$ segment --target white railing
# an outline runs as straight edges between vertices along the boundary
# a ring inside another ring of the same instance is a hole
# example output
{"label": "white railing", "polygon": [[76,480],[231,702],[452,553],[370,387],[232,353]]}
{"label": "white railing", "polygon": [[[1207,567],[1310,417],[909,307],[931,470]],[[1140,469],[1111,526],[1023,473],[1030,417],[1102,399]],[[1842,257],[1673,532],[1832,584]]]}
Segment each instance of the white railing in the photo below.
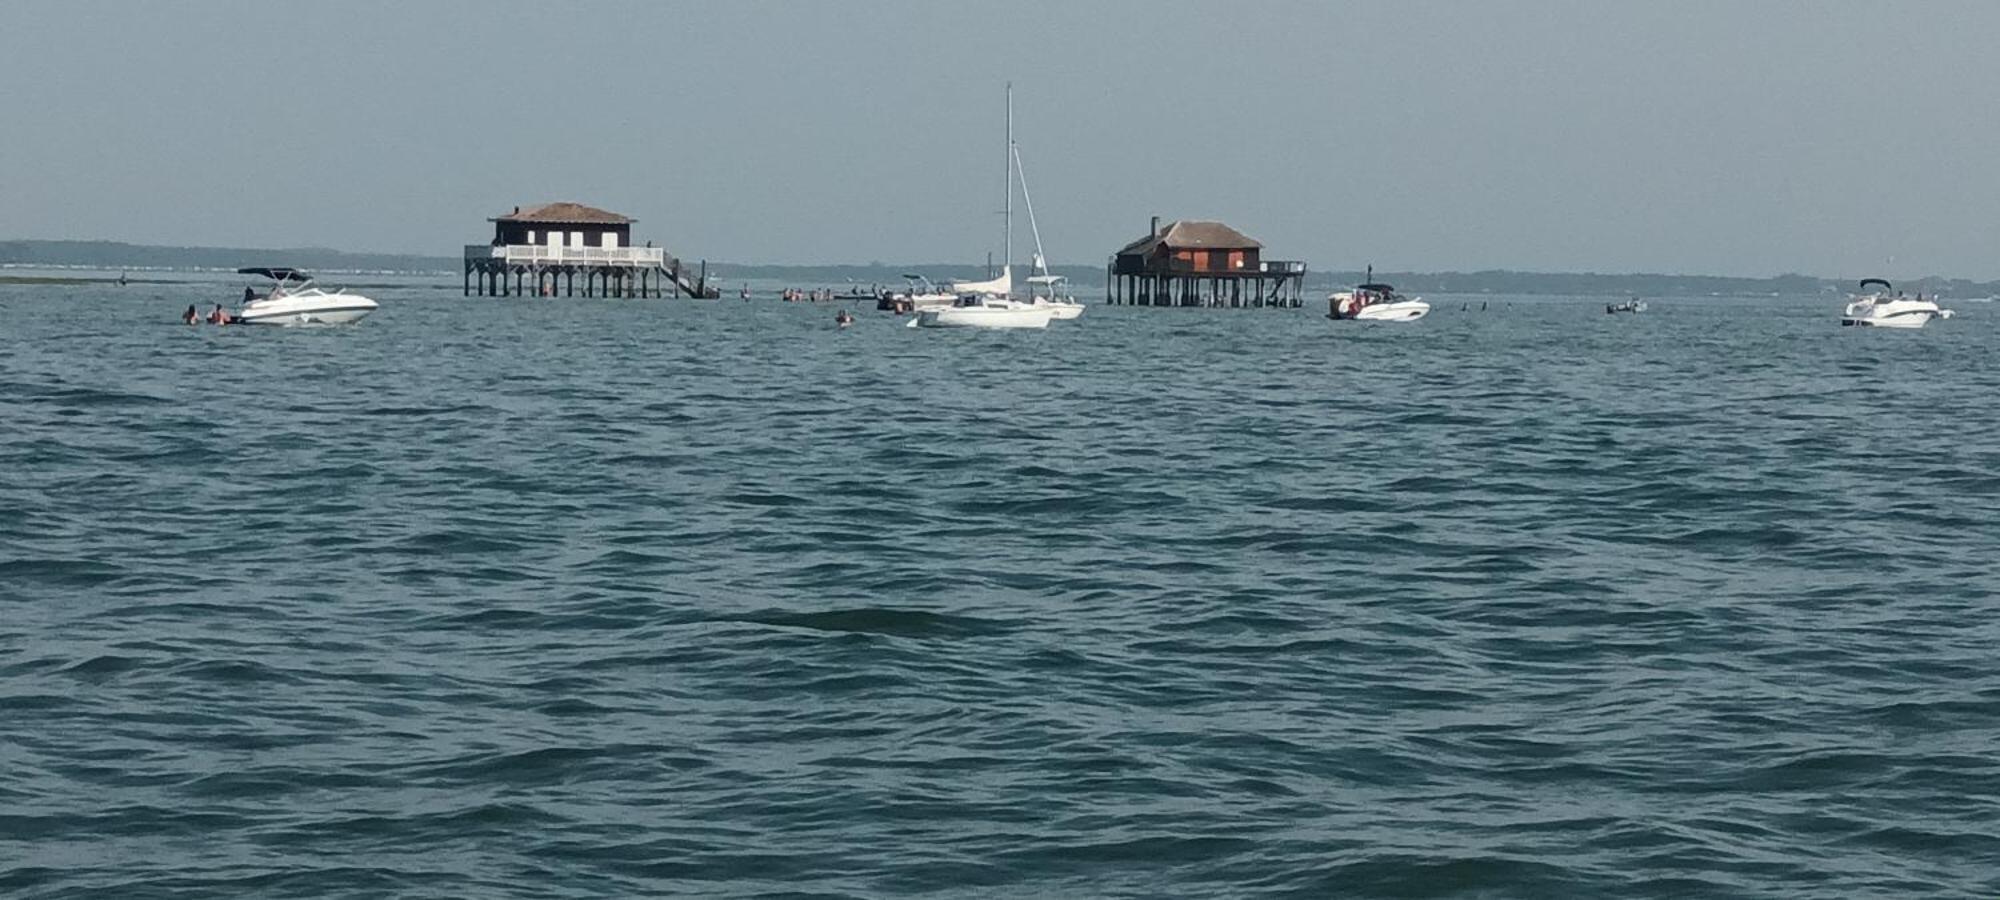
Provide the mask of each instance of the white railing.
{"label": "white railing", "polygon": [[488,259],[503,260],[510,264],[594,264],[599,265],[663,267],[666,259],[664,248],[646,247],[593,247],[529,245],[465,245],[466,259]]}

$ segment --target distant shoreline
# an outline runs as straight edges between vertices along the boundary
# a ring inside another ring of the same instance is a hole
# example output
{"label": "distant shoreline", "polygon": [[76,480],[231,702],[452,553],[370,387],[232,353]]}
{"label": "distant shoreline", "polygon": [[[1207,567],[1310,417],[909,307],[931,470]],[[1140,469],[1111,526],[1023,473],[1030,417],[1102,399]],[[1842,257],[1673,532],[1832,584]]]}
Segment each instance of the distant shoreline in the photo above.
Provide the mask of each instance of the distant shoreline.
{"label": "distant shoreline", "polygon": [[[458,276],[461,259],[412,254],[355,253],[324,248],[274,249],[158,246],[102,241],[0,240],[0,284],[104,283],[118,280],[94,276],[8,275],[6,269],[231,273],[239,266],[259,264],[288,265],[326,274],[376,274]],[[1410,293],[1581,296],[1758,296],[1843,293],[1855,286],[1850,279],[1791,274],[1766,277],[1746,277],[1645,273],[1541,272],[1488,270],[1472,272],[1374,272],[1374,277]],[[707,262],[711,283],[721,285],[748,280],[787,282],[802,288],[903,284],[903,273],[921,274],[934,280],[986,277],[983,266],[952,264],[833,264],[809,265]],[[2000,283],[1929,276],[1897,283],[1900,289],[1960,297],[2000,296]],[[1358,283],[1364,276],[1361,271],[1309,270],[1307,286],[1312,291]],[[1104,281],[1103,265],[1056,265],[1052,270],[1085,290]],[[127,278],[128,283],[148,283],[159,279]]]}
{"label": "distant shoreline", "polygon": [[[0,275],[0,284],[23,285],[65,285],[88,284],[120,284],[121,278],[96,276],[90,277]],[[122,280],[126,284],[172,284],[180,282],[173,279],[126,278]]]}

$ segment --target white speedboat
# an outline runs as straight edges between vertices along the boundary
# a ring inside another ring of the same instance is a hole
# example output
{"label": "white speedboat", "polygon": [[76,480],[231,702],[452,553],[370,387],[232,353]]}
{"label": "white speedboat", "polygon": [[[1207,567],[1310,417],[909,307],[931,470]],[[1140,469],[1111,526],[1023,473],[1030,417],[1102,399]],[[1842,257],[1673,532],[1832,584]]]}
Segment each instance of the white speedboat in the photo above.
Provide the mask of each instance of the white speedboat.
{"label": "white speedboat", "polygon": [[960,298],[952,307],[920,309],[910,326],[937,328],[957,327],[976,328],[1045,328],[1054,316],[1054,310],[1048,306],[1039,306],[1000,296],[985,294],[971,294]]}
{"label": "white speedboat", "polygon": [[1880,285],[1880,290],[1854,295],[1843,311],[1841,322],[1843,326],[1910,328],[1920,328],[1934,318],[1951,318],[1952,311],[1940,308],[1934,299],[1925,300],[1920,293],[1915,297],[1906,297],[1901,294],[1889,295],[1893,287],[1888,281],[1877,278],[1863,279],[1859,285],[1860,291],[1867,291],[1873,285]]}
{"label": "white speedboat", "polygon": [[1647,308],[1646,302],[1636,297],[1630,300],[1606,305],[1606,314],[1645,312]]}
{"label": "white speedboat", "polygon": [[339,290],[328,292],[316,286],[309,275],[293,268],[246,267],[238,270],[239,274],[258,275],[272,280],[272,286],[264,295],[252,297],[232,318],[232,323],[289,326],[294,325],[345,324],[355,322],[376,310],[379,304],[367,297]]}
{"label": "white speedboat", "polygon": [[[1340,320],[1379,321],[1412,321],[1424,317],[1430,310],[1430,305],[1420,298],[1406,297],[1396,292],[1391,285],[1373,282],[1372,279],[1352,289],[1329,294],[1329,318]],[[1372,277],[1372,266],[1368,273]]]}

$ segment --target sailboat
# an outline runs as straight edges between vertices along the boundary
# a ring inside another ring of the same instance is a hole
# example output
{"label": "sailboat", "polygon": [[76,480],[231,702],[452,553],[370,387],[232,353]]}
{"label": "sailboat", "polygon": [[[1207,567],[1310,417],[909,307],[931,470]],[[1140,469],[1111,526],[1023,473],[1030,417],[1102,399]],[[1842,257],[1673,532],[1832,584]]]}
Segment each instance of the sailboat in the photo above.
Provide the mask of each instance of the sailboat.
{"label": "sailboat", "polygon": [[1023,328],[1045,328],[1054,315],[1050,307],[1024,303],[1012,297],[1012,199],[1016,167],[1016,156],[1013,131],[1011,82],[1007,85],[1005,225],[1005,254],[999,276],[988,280],[953,282],[952,291],[960,296],[952,306],[920,310],[910,325],[925,327]]}

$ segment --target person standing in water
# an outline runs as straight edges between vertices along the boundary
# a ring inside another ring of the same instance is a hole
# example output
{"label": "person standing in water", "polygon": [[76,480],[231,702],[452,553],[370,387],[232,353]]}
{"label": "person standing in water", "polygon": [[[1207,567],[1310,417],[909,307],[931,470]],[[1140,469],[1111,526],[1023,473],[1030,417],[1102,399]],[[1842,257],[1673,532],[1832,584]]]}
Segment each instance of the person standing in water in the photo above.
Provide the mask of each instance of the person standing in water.
{"label": "person standing in water", "polygon": [[218,302],[208,317],[208,323],[215,325],[226,325],[229,321],[229,317],[224,307]]}
{"label": "person standing in water", "polygon": [[191,304],[185,311],[182,317],[183,323],[187,325],[197,325],[201,320],[195,305]]}

